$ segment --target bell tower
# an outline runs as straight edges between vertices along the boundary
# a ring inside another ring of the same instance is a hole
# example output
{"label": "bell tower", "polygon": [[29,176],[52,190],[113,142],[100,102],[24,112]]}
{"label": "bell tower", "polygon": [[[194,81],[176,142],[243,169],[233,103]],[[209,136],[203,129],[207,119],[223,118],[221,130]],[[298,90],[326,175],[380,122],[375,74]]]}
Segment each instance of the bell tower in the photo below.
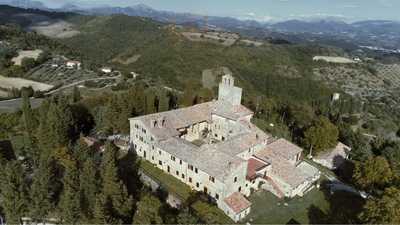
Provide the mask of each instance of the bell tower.
{"label": "bell tower", "polygon": [[239,105],[241,104],[242,90],[241,88],[234,86],[234,78],[231,74],[227,74],[222,77],[222,81],[219,85],[218,100],[223,101],[229,102],[233,105]]}

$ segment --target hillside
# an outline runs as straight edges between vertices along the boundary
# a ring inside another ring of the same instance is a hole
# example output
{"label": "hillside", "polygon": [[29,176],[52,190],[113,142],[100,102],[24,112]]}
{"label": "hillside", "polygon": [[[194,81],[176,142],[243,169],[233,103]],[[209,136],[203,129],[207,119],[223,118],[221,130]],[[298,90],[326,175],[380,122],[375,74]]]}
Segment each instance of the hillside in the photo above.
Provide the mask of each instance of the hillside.
{"label": "hillside", "polygon": [[[286,95],[313,99],[312,89],[307,93],[300,91],[302,82],[309,83],[312,73],[311,62],[312,51],[307,46],[277,45],[267,44],[261,47],[251,47],[240,45],[226,47],[216,44],[204,42],[191,42],[185,38],[178,32],[161,23],[155,22],[149,19],[116,15],[115,16],[91,17],[78,25],[80,34],[62,41],[70,47],[83,52],[85,60],[90,60],[99,65],[109,65],[126,72],[134,71],[148,78],[161,79],[169,85],[183,89],[185,83],[192,80],[200,84],[202,70],[224,66],[229,67],[242,83],[250,89],[264,93],[276,93],[276,89],[282,89],[277,92],[282,93],[285,88]],[[130,64],[122,63],[116,63],[117,59],[128,59],[135,56],[140,56],[136,62]],[[319,94],[321,85],[313,84],[311,89],[316,88]],[[294,72],[296,76],[288,76],[288,72]],[[287,86],[283,87],[284,82]]]}

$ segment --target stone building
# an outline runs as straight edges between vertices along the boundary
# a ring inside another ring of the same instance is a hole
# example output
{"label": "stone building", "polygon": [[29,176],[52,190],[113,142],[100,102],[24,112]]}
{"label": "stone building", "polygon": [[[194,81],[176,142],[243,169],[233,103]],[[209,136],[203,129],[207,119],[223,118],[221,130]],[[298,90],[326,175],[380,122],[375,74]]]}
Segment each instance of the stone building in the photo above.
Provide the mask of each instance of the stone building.
{"label": "stone building", "polygon": [[224,75],[219,86],[218,100],[204,103],[185,108],[133,118],[130,119],[130,146],[141,158],[150,162],[162,170],[190,186],[193,190],[202,191],[213,197],[219,208],[235,221],[241,220],[250,213],[251,203],[246,199],[253,190],[264,189],[270,191],[279,197],[292,197],[297,195],[301,196],[308,190],[312,188],[314,182],[319,179],[319,171],[307,163],[302,161],[302,149],[283,139],[277,140],[257,127],[251,122],[254,113],[241,104],[242,89],[234,85],[234,78],[230,75]]}

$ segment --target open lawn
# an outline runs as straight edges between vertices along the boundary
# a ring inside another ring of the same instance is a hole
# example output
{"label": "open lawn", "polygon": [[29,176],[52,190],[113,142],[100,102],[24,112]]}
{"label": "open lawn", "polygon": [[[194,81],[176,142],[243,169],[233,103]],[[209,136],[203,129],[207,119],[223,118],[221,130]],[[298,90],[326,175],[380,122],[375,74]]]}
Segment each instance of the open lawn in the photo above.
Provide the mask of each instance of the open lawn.
{"label": "open lawn", "polygon": [[252,207],[251,212],[245,220],[253,224],[284,224],[288,223],[292,219],[293,219],[302,224],[309,224],[310,222],[308,215],[308,208],[313,205],[320,209],[326,213],[329,208],[329,203],[325,200],[324,193],[318,189],[314,189],[301,198],[296,198],[288,200],[284,199],[279,199],[269,192],[265,191],[259,191],[254,193],[250,196],[250,200],[253,204]]}
{"label": "open lawn", "polygon": [[[312,224],[325,224],[329,223],[336,224],[359,223],[357,216],[361,211],[364,201],[362,198],[349,192],[340,191],[334,192],[334,193],[325,188],[319,189],[315,188],[302,197],[298,197],[291,199],[279,199],[269,192],[263,191],[254,192],[250,197],[250,201],[253,203],[251,213],[246,217],[245,222],[249,222],[252,224],[285,224],[289,223]],[[326,185],[322,184],[321,187],[327,187]]]}

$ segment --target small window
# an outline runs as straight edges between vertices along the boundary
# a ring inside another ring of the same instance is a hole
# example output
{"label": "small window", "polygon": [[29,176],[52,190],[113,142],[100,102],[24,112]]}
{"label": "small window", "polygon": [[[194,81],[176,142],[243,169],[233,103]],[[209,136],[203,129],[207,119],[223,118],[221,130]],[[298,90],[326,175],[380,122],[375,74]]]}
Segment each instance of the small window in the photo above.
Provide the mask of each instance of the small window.
{"label": "small window", "polygon": [[195,169],[195,173],[197,174],[198,173],[198,169],[196,167]]}
{"label": "small window", "polygon": [[215,178],[211,176],[209,176],[209,180],[214,183],[215,183]]}
{"label": "small window", "polygon": [[189,177],[189,182],[192,183],[192,179],[193,178]]}
{"label": "small window", "polygon": [[241,185],[238,189],[238,192],[241,192]]}
{"label": "small window", "polygon": [[156,149],[154,148],[156,147],[152,146],[152,150]]}
{"label": "small window", "polygon": [[170,170],[170,166],[167,166],[167,171],[169,174]]}
{"label": "small window", "polygon": [[175,161],[175,157],[173,156],[171,156],[171,160],[174,161]]}
{"label": "small window", "polygon": [[159,161],[159,165],[162,165],[162,161],[160,159]]}
{"label": "small window", "polygon": [[152,156],[152,160],[154,160],[154,156]]}
{"label": "small window", "polygon": [[215,197],[218,201],[219,200],[219,196],[216,192]]}
{"label": "small window", "polygon": [[180,160],[180,165],[182,165],[182,160]]}
{"label": "small window", "polygon": [[196,186],[198,189],[199,187],[199,183],[197,181]]}
{"label": "small window", "polygon": [[179,176],[179,171],[176,171],[176,175]]}
{"label": "small window", "polygon": [[237,177],[234,178],[234,183],[238,182],[237,181]]}
{"label": "small window", "polygon": [[160,156],[162,154],[160,150],[159,153]]}
{"label": "small window", "polygon": [[206,187],[203,188],[204,193],[208,193],[208,188]]}
{"label": "small window", "polygon": [[183,174],[181,176],[183,180],[185,177],[185,175]]}
{"label": "small window", "polygon": [[193,171],[193,166],[192,165],[188,165],[188,169]]}

